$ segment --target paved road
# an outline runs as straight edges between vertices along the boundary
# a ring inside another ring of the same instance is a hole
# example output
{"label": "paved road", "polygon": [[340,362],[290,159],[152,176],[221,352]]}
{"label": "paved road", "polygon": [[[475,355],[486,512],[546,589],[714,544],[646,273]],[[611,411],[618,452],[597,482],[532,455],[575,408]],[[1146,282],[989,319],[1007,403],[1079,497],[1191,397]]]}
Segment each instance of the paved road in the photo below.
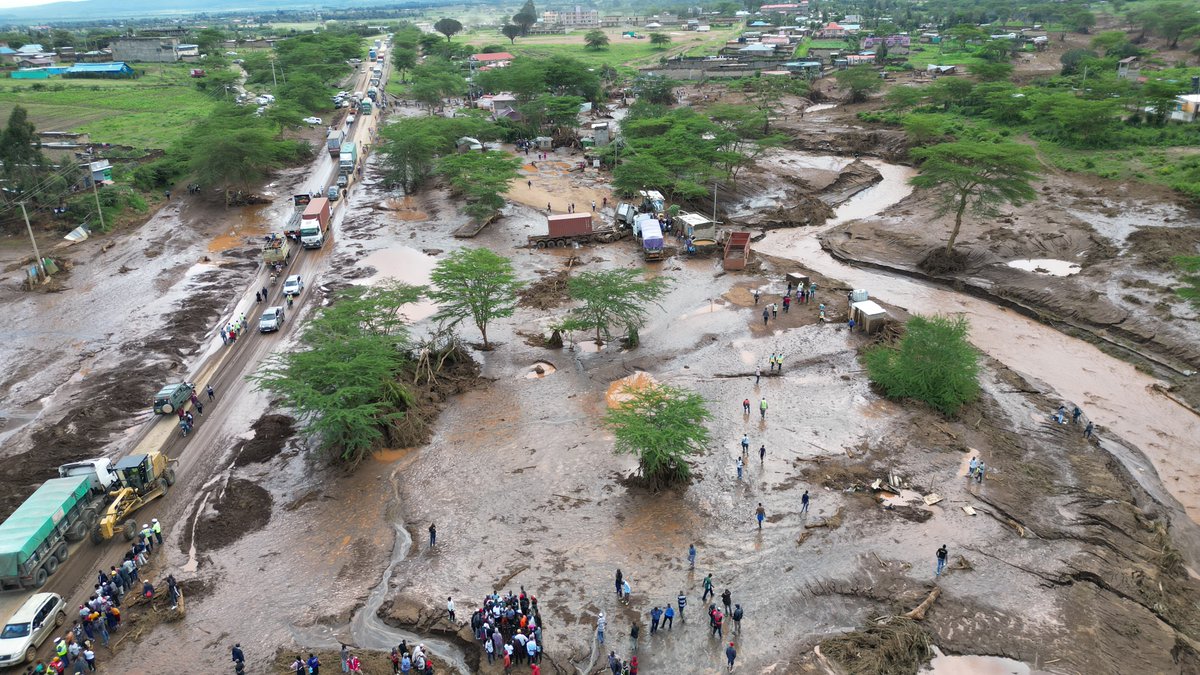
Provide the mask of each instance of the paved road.
{"label": "paved road", "polygon": [[[328,240],[324,248],[294,253],[286,274],[300,274],[307,284],[280,331],[272,334],[249,333],[232,347],[219,346],[221,337],[215,334],[209,337],[213,350],[188,375],[201,391],[210,383],[217,392],[217,402],[206,406],[206,415],[198,416],[195,430],[187,439],[181,437],[175,416],[161,416],[148,422],[131,437],[126,454],[136,454],[157,447],[178,460],[176,484],[167,495],[136,515],[142,523],[159,517],[169,530],[184,516],[202,487],[221,468],[216,465],[232,442],[228,422],[239,420],[238,411],[261,405],[261,396],[247,379],[270,355],[295,338],[317,290],[308,283],[326,269],[335,243]],[[73,607],[84,601],[91,592],[97,570],[117,563],[127,549],[126,541],[119,537],[99,547],[86,540],[72,547],[70,557],[41,590],[61,593]],[[268,285],[268,272],[261,268],[234,310],[234,314],[245,313],[249,325],[255,327],[263,309],[272,304],[284,304],[280,282],[271,288],[268,302],[258,304],[250,294]],[[322,191],[336,179],[337,164],[323,148],[304,179],[295,188],[296,192]],[[378,113],[359,118],[348,132],[348,139],[359,144],[360,167],[365,163],[366,146],[374,147],[373,135],[381,117]],[[0,618],[7,619],[34,591],[0,593]],[[335,202],[330,228],[335,242],[346,212],[347,199]],[[365,63],[353,90],[368,90],[371,65]],[[385,64],[381,92],[390,74],[391,64]],[[42,646],[40,657],[49,658],[49,643]]]}

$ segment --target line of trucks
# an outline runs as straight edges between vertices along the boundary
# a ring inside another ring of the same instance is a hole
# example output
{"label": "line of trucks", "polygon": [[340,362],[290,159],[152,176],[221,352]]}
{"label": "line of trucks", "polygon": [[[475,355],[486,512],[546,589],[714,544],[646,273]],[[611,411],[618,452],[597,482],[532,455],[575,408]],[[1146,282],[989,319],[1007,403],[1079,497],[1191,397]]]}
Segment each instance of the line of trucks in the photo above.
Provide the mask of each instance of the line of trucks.
{"label": "line of trucks", "polygon": [[165,495],[175,481],[174,461],[158,450],[123,457],[114,464],[106,457],[65,464],[58,468],[59,477],[46,481],[0,525],[0,588],[7,590],[42,587],[68,557],[70,545],[89,537],[97,545],[120,533],[127,541],[134,539],[140,529],[132,515],[148,503]]}

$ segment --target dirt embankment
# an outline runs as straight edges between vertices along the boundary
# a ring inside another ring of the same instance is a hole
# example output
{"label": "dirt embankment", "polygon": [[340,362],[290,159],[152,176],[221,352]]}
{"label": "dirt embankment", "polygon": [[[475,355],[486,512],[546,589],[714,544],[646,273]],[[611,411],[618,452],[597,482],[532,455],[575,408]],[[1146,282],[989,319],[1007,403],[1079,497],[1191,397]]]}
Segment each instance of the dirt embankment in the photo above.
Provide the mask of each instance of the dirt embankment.
{"label": "dirt embankment", "polygon": [[278,455],[295,432],[294,419],[286,415],[266,414],[253,424],[254,437],[239,444],[234,453],[234,466],[239,467],[269,461]]}
{"label": "dirt embankment", "polygon": [[[934,486],[955,511],[963,503],[973,504],[979,518],[992,518],[1005,528],[1009,535],[985,546],[970,545],[952,550],[948,576],[973,575],[975,566],[1011,568],[1014,588],[1027,583],[1055,597],[1067,622],[1050,628],[1031,625],[998,602],[994,606],[951,593],[942,593],[918,624],[903,627],[903,639],[938,645],[948,653],[993,654],[1038,664],[1050,652],[1061,658],[1056,667],[1064,672],[1193,672],[1200,664],[1200,583],[1183,565],[1196,551],[1181,551],[1189,536],[1176,529],[1193,527],[1184,516],[1157,502],[1112,454],[1084,438],[1077,425],[1022,419],[1024,408],[1052,410],[1059,400],[999,364],[991,363],[998,379],[980,401],[963,410],[956,421],[918,412],[910,428],[856,449],[851,459],[823,461],[800,470],[804,479],[834,490],[858,490],[847,520],[860,525],[907,516],[891,508],[880,508],[869,486],[875,478],[931,465],[953,466],[983,452],[990,467],[1002,467],[981,486],[942,481]],[[850,577],[811,584],[803,593],[810,598],[837,597],[867,600],[878,608],[874,615],[899,616],[917,607],[937,585],[880,552]],[[857,658],[886,660],[887,641],[878,641],[876,632],[850,635],[863,649]],[[843,635],[825,657],[844,652]],[[917,474],[911,482],[917,487],[928,479]],[[913,629],[923,633],[928,640],[914,639]],[[1062,555],[1044,555],[1049,545]]]}

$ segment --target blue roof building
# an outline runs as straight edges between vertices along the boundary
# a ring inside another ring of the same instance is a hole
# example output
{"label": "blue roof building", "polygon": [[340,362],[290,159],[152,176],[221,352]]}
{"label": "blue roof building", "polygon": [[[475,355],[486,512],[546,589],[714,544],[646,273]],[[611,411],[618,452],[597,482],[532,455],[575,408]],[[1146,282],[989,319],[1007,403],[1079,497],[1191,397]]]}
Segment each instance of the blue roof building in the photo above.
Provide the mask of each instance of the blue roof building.
{"label": "blue roof building", "polygon": [[95,63],[78,63],[68,69],[65,74],[67,77],[92,78],[131,78],[135,76],[134,71],[126,62],[117,62]]}

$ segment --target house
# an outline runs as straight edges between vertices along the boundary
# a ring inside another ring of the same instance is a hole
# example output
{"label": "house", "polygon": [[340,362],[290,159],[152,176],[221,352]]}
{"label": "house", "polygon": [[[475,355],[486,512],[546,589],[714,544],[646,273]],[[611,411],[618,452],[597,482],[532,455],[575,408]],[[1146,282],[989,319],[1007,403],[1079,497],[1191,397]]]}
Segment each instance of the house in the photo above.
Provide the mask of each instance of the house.
{"label": "house", "polygon": [[919,43],[932,44],[940,44],[942,40],[941,36],[935,32],[923,32],[919,38]]}
{"label": "house", "polygon": [[200,56],[199,49],[199,45],[195,44],[178,44],[175,48],[177,56],[181,59],[190,58],[197,58]]}
{"label": "house", "polygon": [[24,45],[16,50],[16,53],[23,56],[27,56],[40,55],[46,51],[41,44],[33,43]]}
{"label": "house", "polygon": [[845,58],[849,67],[865,65],[874,65],[876,57],[871,53],[869,54],[855,54],[847,55]]}
{"label": "house", "polygon": [[952,75],[957,73],[957,66],[953,65],[945,65],[929,64],[927,67],[926,72],[935,75]]}
{"label": "house", "polygon": [[98,63],[103,62],[110,62],[112,59],[111,51],[107,50],[93,50],[85,52],[76,52],[76,62]]}
{"label": "house", "polygon": [[496,52],[494,53],[483,53],[475,54],[470,57],[470,61],[473,68],[478,67],[501,68],[509,65],[515,56],[507,52]]}
{"label": "house", "polygon": [[542,12],[542,22],[549,25],[559,25],[569,27],[594,27],[600,25],[600,16],[597,10],[586,10],[579,6],[575,6],[571,11],[559,11],[551,10]]}
{"label": "house", "polygon": [[773,24],[764,21],[758,20],[755,21],[750,23],[749,26],[754,28],[769,27]]}
{"label": "house", "polygon": [[802,4],[796,3],[769,4],[760,6],[759,10],[762,12],[767,12],[790,13],[802,9],[807,6],[807,2]]}
{"label": "house", "polygon": [[760,44],[766,44],[781,47],[785,47],[791,44],[791,40],[785,36],[765,36],[760,39]]}
{"label": "house", "polygon": [[602,146],[607,145],[610,141],[610,133],[609,124],[606,122],[600,122],[598,123],[593,123],[591,126],[593,138],[596,146]]}
{"label": "house", "polygon": [[53,59],[49,57],[35,56],[37,57],[26,57],[19,59],[16,63],[19,69],[24,69],[42,68],[52,66],[54,63]]}
{"label": "house", "polygon": [[748,56],[770,56],[774,55],[776,49],[774,45],[758,43],[753,43],[739,49],[737,51],[739,55]]}
{"label": "house", "polygon": [[112,41],[110,45],[114,61],[123,62],[175,62],[181,59],[177,50],[180,43],[179,38],[153,37],[123,37]]}
{"label": "house", "polygon": [[92,187],[93,183],[112,183],[112,167],[109,160],[103,159],[97,161],[81,163],[81,167],[84,171],[82,179],[84,188],[88,188]]}
{"label": "house", "polygon": [[895,47],[910,47],[910,37],[907,35],[890,35],[881,37],[871,36],[862,39],[861,46],[866,49],[877,47],[883,45],[891,49]]}
{"label": "house", "polygon": [[126,62],[115,61],[104,63],[77,63],[66,71],[65,76],[71,78],[131,78],[135,77],[135,72]]}
{"label": "house", "polygon": [[1200,114],[1200,94],[1186,94],[1177,96],[1169,117],[1172,121],[1191,122],[1195,122]]}
{"label": "house", "polygon": [[1121,79],[1132,80],[1136,81],[1140,75],[1140,59],[1136,56],[1129,56],[1118,61],[1117,73],[1117,77]]}
{"label": "house", "polygon": [[830,22],[818,31],[818,37],[825,38],[844,38],[847,34],[847,30],[836,22]]}
{"label": "house", "polygon": [[784,67],[793,73],[801,75],[808,78],[820,78],[822,71],[822,63],[819,61],[798,61],[785,63]]}

